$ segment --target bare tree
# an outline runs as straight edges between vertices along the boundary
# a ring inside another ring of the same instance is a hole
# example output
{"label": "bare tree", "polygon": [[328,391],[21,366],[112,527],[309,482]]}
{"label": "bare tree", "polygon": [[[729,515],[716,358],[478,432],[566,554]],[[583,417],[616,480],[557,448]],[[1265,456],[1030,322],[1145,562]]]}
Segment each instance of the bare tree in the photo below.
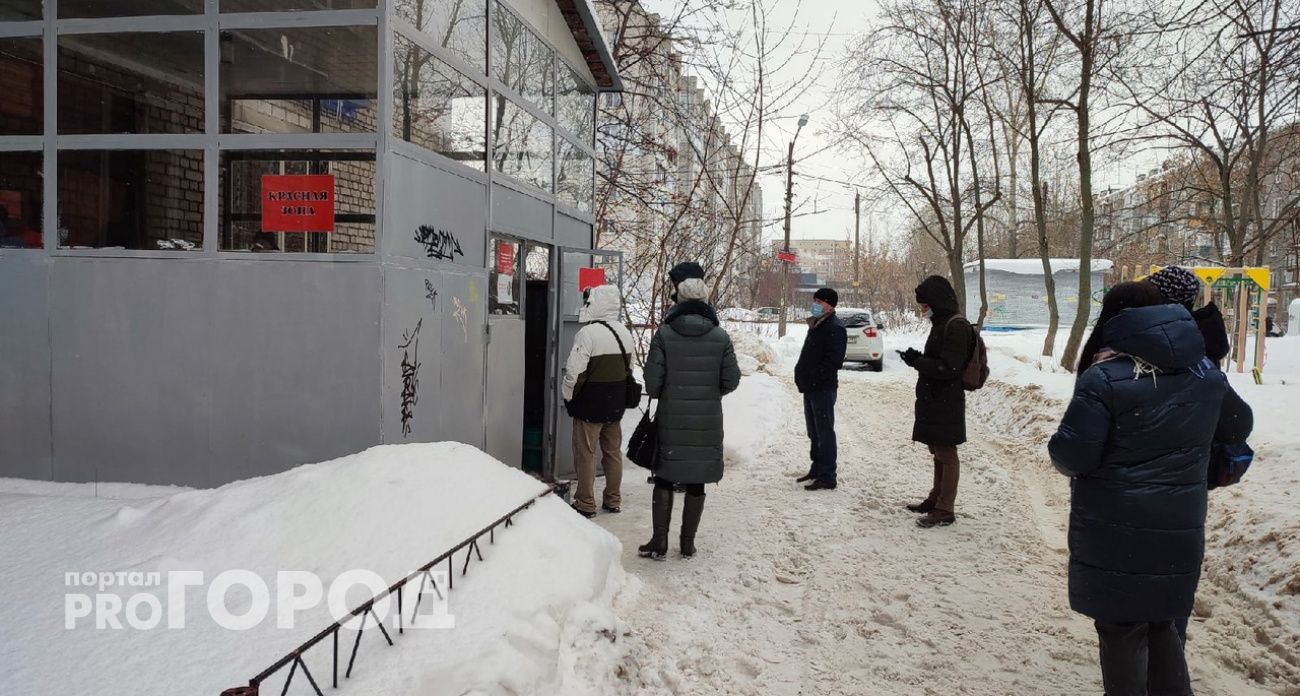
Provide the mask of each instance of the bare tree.
{"label": "bare tree", "polygon": [[986,196],[988,182],[982,176],[979,160],[988,153],[988,141],[973,135],[985,130],[981,122],[992,114],[980,109],[982,95],[995,68],[979,69],[986,18],[983,3],[967,0],[948,2],[933,0],[894,0],[881,7],[882,25],[874,28],[852,48],[844,63],[847,108],[841,109],[839,132],[848,141],[857,144],[883,179],[882,190],[896,197],[908,209],[920,231],[944,251],[949,273],[963,309],[966,297],[963,267],[969,233],[974,227],[981,251],[985,215],[1001,196],[998,192]]}

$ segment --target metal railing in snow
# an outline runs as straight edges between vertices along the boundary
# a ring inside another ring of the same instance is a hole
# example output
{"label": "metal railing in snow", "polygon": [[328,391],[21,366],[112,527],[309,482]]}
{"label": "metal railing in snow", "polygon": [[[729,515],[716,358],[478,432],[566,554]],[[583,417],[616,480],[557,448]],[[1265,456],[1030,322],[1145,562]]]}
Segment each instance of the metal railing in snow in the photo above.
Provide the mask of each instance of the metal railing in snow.
{"label": "metal railing in snow", "polygon": [[478,540],[487,535],[490,544],[495,544],[495,529],[513,526],[513,517],[536,504],[537,500],[557,492],[557,487],[552,487],[525,502],[357,607],[346,616],[327,627],[251,679],[247,687],[235,687],[222,692],[222,696],[259,696],[260,687],[273,675],[288,666],[289,672],[280,694],[284,696],[300,670],[318,696],[325,696],[303,658],[303,654],[332,636],[332,687],[337,689],[339,685],[340,649],[340,632],[346,623],[360,616],[361,620],[343,678],[351,678],[368,619],[372,618],[390,647],[396,644],[373,608],[377,601],[396,595],[398,634],[404,634],[403,607],[403,592],[406,585],[418,577],[421,582],[411,620],[414,625],[428,583],[441,601],[445,598],[432,573],[432,569],[445,562],[447,566],[447,591],[454,589],[454,556],[464,549],[465,555],[461,575],[466,576],[471,560],[475,557],[484,562]]}

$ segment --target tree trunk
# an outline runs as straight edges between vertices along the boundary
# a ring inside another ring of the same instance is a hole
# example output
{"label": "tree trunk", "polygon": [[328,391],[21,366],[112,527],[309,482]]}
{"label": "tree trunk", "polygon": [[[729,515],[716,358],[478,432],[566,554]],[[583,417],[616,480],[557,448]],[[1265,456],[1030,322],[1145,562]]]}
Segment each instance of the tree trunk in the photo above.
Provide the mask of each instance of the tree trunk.
{"label": "tree trunk", "polygon": [[1093,21],[1093,6],[1091,1],[1088,8],[1088,39],[1083,54],[1081,87],[1078,99],[1078,152],[1077,156],[1080,178],[1081,230],[1079,249],[1079,281],[1076,313],[1061,361],[1061,366],[1070,371],[1074,370],[1077,357],[1091,314],[1091,258],[1094,232],[1095,214],[1092,192],[1092,169],[1090,145],[1090,124],[1089,101],[1096,37]]}

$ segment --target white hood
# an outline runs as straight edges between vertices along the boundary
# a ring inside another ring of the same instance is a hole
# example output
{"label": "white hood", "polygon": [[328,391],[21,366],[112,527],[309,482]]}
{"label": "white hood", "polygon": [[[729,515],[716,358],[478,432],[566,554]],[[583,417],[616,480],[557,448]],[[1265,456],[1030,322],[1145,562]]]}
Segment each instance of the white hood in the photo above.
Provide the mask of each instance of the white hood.
{"label": "white hood", "polygon": [[621,299],[617,286],[609,285],[601,285],[591,289],[588,302],[580,311],[579,320],[583,323],[597,321],[616,322],[620,321]]}

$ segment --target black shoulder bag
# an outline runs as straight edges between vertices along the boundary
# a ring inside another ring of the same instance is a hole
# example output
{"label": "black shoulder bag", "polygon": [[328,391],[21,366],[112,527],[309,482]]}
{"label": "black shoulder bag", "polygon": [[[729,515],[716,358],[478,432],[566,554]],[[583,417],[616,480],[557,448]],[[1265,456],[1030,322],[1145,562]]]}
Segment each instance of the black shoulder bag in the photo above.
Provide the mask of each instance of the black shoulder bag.
{"label": "black shoulder bag", "polygon": [[625,400],[624,407],[629,409],[639,407],[642,396],[642,385],[635,380],[630,365],[630,356],[626,351],[617,332],[604,321],[596,321],[601,325],[608,329],[614,336],[618,345],[625,364]]}
{"label": "black shoulder bag", "polygon": [[[627,458],[639,466],[654,471],[656,467],[658,450],[658,440],[657,425],[655,419],[651,414],[653,410],[653,399],[651,399],[630,438],[627,451]],[[665,376],[667,365],[667,358],[665,353]]]}

